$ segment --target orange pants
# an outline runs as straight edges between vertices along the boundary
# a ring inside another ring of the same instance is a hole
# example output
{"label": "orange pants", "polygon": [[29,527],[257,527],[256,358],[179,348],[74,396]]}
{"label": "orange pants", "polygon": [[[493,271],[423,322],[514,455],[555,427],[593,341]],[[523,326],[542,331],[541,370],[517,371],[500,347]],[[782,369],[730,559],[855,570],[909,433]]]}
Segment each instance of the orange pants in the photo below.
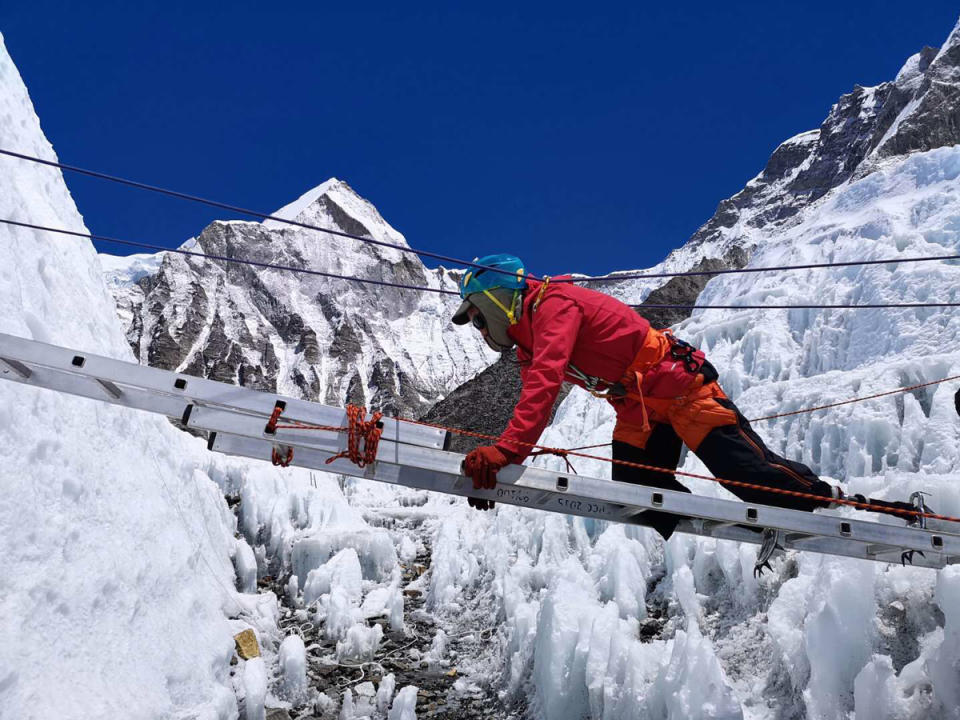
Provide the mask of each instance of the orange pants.
{"label": "orange pants", "polygon": [[643,402],[647,405],[650,422],[647,427],[618,419],[612,439],[640,448],[645,448],[652,433],[657,424],[669,424],[680,438],[691,450],[696,451],[709,432],[718,427],[738,424],[737,412],[718,403],[717,399],[728,399],[718,384],[714,382],[704,385],[696,381],[683,397],[675,399],[645,398]]}
{"label": "orange pants", "polygon": [[[618,420],[613,437],[613,458],[670,470],[677,469],[683,442],[700,458],[715,477],[750,483],[755,487],[726,486],[728,490],[747,502],[805,510],[828,506],[834,495],[834,488],[819,478],[804,464],[786,459],[771,451],[753,430],[748,421],[715,382],[694,387],[682,398],[665,401],[647,399],[650,424],[647,428]],[[672,473],[613,464],[612,480],[684,492],[690,492]],[[644,523],[654,528],[665,538],[669,538],[679,519],[676,515],[647,510],[643,515]],[[799,497],[769,492],[764,488],[776,488],[804,493],[813,497]]]}

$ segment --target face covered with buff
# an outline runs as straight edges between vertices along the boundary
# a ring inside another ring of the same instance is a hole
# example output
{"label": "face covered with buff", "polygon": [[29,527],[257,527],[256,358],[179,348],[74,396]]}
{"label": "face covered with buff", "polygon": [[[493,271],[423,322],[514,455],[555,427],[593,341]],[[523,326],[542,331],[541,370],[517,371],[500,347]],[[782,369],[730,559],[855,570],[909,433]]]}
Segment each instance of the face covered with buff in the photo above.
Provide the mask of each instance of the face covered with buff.
{"label": "face covered with buff", "polygon": [[[473,293],[467,299],[469,306],[466,311],[470,322],[479,331],[490,348],[497,352],[504,352],[515,346],[515,341],[509,336],[507,331],[510,325],[509,320],[505,312],[483,293]],[[501,288],[497,288],[489,291],[504,305],[510,308],[515,291]]]}
{"label": "face covered with buff", "polygon": [[481,333],[486,343],[494,350],[502,353],[514,347],[515,343],[508,333],[509,327],[517,322],[522,311],[523,292],[527,286],[527,279],[522,261],[514,255],[502,253],[474,259],[474,268],[465,271],[458,284],[462,301],[452,318],[452,322],[457,325],[473,324],[474,328]]}

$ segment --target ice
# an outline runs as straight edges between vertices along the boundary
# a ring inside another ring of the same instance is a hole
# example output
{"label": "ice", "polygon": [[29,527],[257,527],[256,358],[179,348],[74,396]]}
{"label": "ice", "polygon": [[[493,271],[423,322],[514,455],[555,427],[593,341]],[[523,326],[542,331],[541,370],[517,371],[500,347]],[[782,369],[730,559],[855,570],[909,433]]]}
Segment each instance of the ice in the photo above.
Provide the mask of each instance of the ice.
{"label": "ice", "polygon": [[307,679],[306,675],[307,667],[306,650],[302,637],[297,634],[291,634],[284,639],[280,646],[278,663],[281,676],[282,693],[285,698],[295,704],[304,698],[307,688]]}
{"label": "ice", "polygon": [[245,720],[265,720],[265,705],[267,690],[267,672],[263,657],[256,657],[245,662],[243,670],[243,682],[245,694],[244,711]]}
{"label": "ice", "polygon": [[379,713],[385,714],[389,707],[395,691],[396,683],[395,677],[393,673],[388,673],[382,680],[377,690],[376,699],[376,708]]}
{"label": "ice", "polygon": [[396,550],[388,533],[384,531],[360,531],[332,529],[319,531],[296,542],[293,547],[292,565],[294,573],[301,577],[306,577],[310,571],[321,566],[335,553],[345,548],[353,549],[360,561],[363,579],[380,581],[389,578],[397,564]]}
{"label": "ice", "polygon": [[344,588],[336,587],[331,593],[321,598],[321,605],[316,616],[324,621],[324,634],[329,640],[338,641],[343,639],[351,628],[362,621],[362,616],[355,599]]}
{"label": "ice", "polygon": [[448,637],[444,630],[440,629],[435,633],[430,648],[424,658],[430,668],[436,668],[447,664],[446,655],[448,647]]}
{"label": "ice", "polygon": [[935,695],[941,704],[947,718],[960,718],[960,641],[960,568],[953,566],[940,572],[936,588],[936,601],[945,616],[943,640],[929,661],[926,668],[932,682]]}
{"label": "ice", "polygon": [[416,686],[404,686],[397,694],[390,709],[388,716],[388,720],[416,720],[416,705],[418,689]]}
{"label": "ice", "polygon": [[[786,716],[832,718],[870,717],[879,706],[891,718],[947,717],[960,702],[955,693],[960,642],[952,609],[960,606],[953,569],[937,572],[801,553],[774,561],[774,575],[752,578],[756,547],[679,535],[665,545],[650,531],[573,518],[563,518],[502,506],[493,513],[445,516],[435,531],[427,606],[453,617],[475,604],[486,617],[503,613],[501,661],[506,692],[532,694],[543,718],[716,717],[776,718],[764,704],[772,686]],[[703,310],[675,328],[677,335],[704,348],[721,373],[720,382],[748,417],[762,417],[960,374],[960,316],[952,309],[894,308],[855,312]],[[755,425],[774,450],[802,461],[848,490],[879,498],[906,499],[913,490],[929,489],[937,512],[960,515],[960,428],[953,405],[954,386],[948,384]],[[840,187],[781,227],[731,229],[756,248],[750,264],[760,266],[957,253],[960,246],[960,146],[886,160],[874,173]],[[960,301],[960,264],[939,262],[720,277],[710,281],[699,302],[859,303]],[[615,421],[607,405],[575,389],[558,409],[543,444],[570,448],[608,441]],[[656,636],[645,643],[637,639],[637,623],[648,623],[651,604],[668,617]],[[607,464],[573,457],[578,473],[608,478]],[[715,482],[689,480],[695,493],[730,498],[730,494]],[[617,287],[623,297],[642,298],[644,281]],[[683,469],[706,472],[697,459],[687,452]],[[535,464],[562,471],[559,458],[541,458]],[[837,512],[880,522],[895,521],[846,510]],[[933,586],[947,626],[933,609]],[[710,618],[708,633],[690,618]]]}
{"label": "ice", "polygon": [[352,720],[355,718],[353,697],[353,691],[348,687],[343,693],[342,697],[341,708],[338,718],[341,720]]}
{"label": "ice", "polygon": [[[0,705],[5,716],[73,718],[155,716],[233,719],[239,711],[229,678],[233,628],[226,616],[241,612],[234,588],[234,520],[211,476],[219,473],[200,441],[175,430],[165,419],[3,381],[0,386],[0,549],[4,577],[0,603]],[[0,239],[0,331],[127,360],[132,358],[92,244],[87,240],[3,226]],[[3,156],[0,160],[0,217],[87,232],[59,170]],[[55,160],[16,68],[0,41],[0,146]]]}
{"label": "ice", "polygon": [[874,655],[858,674],[854,681],[854,705],[858,716],[879,720],[891,720],[901,715],[903,711],[896,689],[896,675],[890,657],[882,655]]}
{"label": "ice", "polygon": [[299,599],[299,580],[297,575],[293,574],[288,580],[286,589],[288,601],[291,606],[297,606]]}
{"label": "ice", "polygon": [[362,593],[362,576],[359,557],[356,551],[352,548],[345,548],[337,553],[320,567],[309,571],[304,587],[303,601],[305,606],[309,607],[322,596],[331,592],[332,587],[340,587],[354,602],[359,603]]}
{"label": "ice", "polygon": [[343,639],[336,645],[336,656],[339,661],[354,661],[369,660],[373,658],[383,637],[383,628],[378,623],[368,627],[357,623],[347,630]]}
{"label": "ice", "polygon": [[247,593],[255,593],[257,589],[257,579],[258,571],[256,559],[253,550],[247,542],[240,537],[236,542],[236,549],[235,560],[237,579],[237,584],[239,591]]}

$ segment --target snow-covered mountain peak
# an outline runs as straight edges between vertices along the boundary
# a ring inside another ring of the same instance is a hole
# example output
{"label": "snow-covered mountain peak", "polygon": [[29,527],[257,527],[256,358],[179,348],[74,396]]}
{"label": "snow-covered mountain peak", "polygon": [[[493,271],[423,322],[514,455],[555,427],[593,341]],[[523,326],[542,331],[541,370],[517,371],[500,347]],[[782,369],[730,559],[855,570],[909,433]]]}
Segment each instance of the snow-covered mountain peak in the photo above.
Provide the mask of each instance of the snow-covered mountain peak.
{"label": "snow-covered mountain peak", "polygon": [[[274,213],[275,217],[321,227],[328,227],[352,234],[407,247],[406,238],[387,223],[373,204],[362,197],[345,182],[334,177],[306,192],[294,201]],[[263,220],[264,227],[275,229],[291,228],[289,224],[276,220]]]}
{"label": "snow-covered mountain peak", "polygon": [[920,52],[916,53],[908,58],[897,75],[894,82],[899,86],[904,87],[909,83],[922,77],[932,59],[939,53],[938,49],[927,46]]}
{"label": "snow-covered mountain peak", "polygon": [[[274,217],[282,218],[288,220],[297,220],[302,212],[324,195],[340,184],[339,179],[333,177],[310,189],[294,200],[273,213]],[[286,224],[272,220],[265,220],[264,224],[270,227],[280,227]]]}

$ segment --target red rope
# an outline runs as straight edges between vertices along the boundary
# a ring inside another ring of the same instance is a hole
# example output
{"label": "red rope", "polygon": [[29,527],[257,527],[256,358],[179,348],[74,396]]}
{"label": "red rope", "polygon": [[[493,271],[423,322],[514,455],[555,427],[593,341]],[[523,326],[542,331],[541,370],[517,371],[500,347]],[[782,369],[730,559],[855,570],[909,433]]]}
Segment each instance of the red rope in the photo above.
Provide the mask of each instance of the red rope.
{"label": "red rope", "polygon": [[[574,472],[567,457],[574,456],[645,470],[715,482],[733,487],[739,487],[788,496],[819,501],[829,500],[834,504],[848,505],[859,509],[898,514],[913,518],[922,517],[960,523],[960,518],[932,513],[925,513],[881,507],[848,499],[832,499],[819,495],[693,473],[623,460],[599,456],[578,451],[600,446],[588,446],[578,449],[563,449],[514,440],[516,444],[537,450],[532,455],[554,454],[564,459],[570,469]],[[329,459],[328,463],[341,457],[347,457],[361,467],[375,461],[377,445],[382,431],[377,425],[383,413],[374,413],[370,421],[364,422],[365,408],[347,405],[348,427],[322,426],[292,421],[290,425],[275,425],[276,430],[285,428],[339,432],[348,431],[348,450]],[[877,398],[960,379],[960,375],[840,402],[757,419],[762,420],[804,413]],[[468,437],[497,441],[499,436],[464,430],[433,423],[397,417],[405,422],[446,431]],[[359,440],[362,436],[365,440],[364,455],[359,452]],[[276,408],[274,414],[280,417]]]}
{"label": "red rope", "polygon": [[[881,507],[848,499],[832,499],[824,496],[715,477],[640,463],[549,447],[511,439],[513,443],[563,456],[570,455],[640,469],[716,482],[720,484],[757,490],[793,497],[823,501],[828,500],[832,503],[852,506],[861,509],[879,512],[900,514],[912,518],[923,517],[960,523],[960,518],[932,513],[925,513]],[[397,418],[414,424],[445,430],[464,436],[493,440],[499,440],[498,436],[462,430],[422,421]]]}
{"label": "red rope", "polygon": [[[346,450],[328,459],[325,463],[329,464],[338,459],[345,458],[362,468],[374,462],[376,458],[379,441],[382,434],[381,412],[374,412],[369,420],[365,421],[366,408],[349,404],[346,409],[348,424],[346,430],[348,434]],[[364,446],[362,453],[360,449],[360,442],[362,438]],[[337,429],[343,431],[342,427]]]}
{"label": "red rope", "polygon": [[[528,457],[535,457],[550,454],[557,456],[564,460],[568,472],[578,474],[568,457],[571,452],[577,449],[544,449],[529,453]],[[576,448],[579,449],[587,449],[585,448]],[[600,447],[598,446],[590,446],[593,447]]]}
{"label": "red rope", "polygon": [[757,422],[808,413],[855,403],[906,392],[955,380],[960,380],[960,376],[953,376],[937,380],[896,389],[867,396],[854,398],[829,404],[802,409],[790,412],[767,416],[750,420],[750,422]]}
{"label": "red rope", "polygon": [[293,462],[294,452],[293,448],[288,446],[286,454],[282,455],[280,451],[276,448],[272,448],[272,454],[271,459],[273,465],[286,468]]}

